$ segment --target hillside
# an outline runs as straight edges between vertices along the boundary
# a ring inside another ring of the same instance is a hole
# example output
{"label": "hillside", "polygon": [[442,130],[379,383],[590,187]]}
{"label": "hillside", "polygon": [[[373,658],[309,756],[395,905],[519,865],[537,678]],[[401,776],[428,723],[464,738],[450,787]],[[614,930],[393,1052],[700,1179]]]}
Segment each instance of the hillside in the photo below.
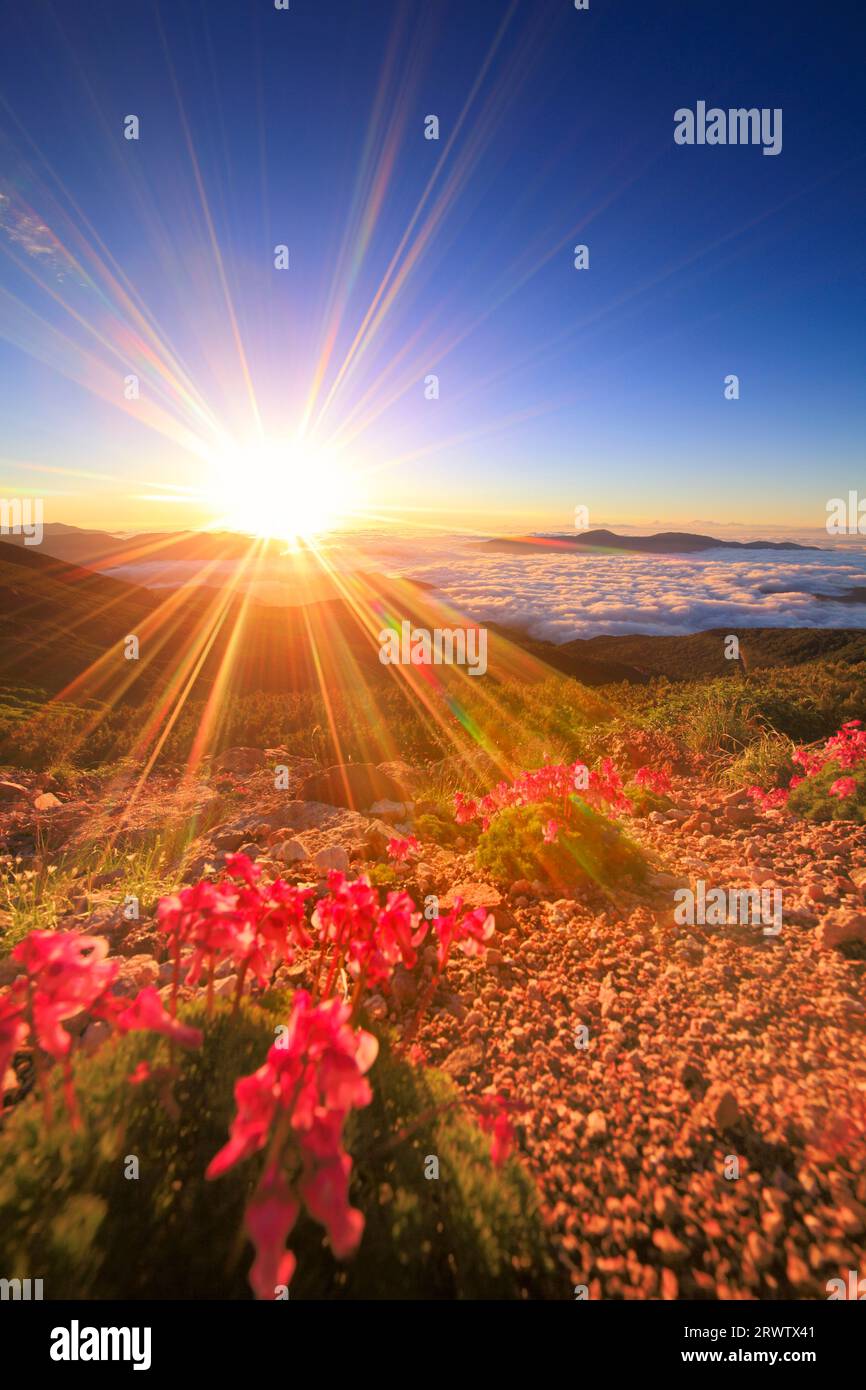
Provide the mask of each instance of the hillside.
{"label": "hillside", "polygon": [[680,532],[669,532],[646,536],[624,536],[605,529],[559,535],[532,535],[496,538],[479,543],[478,549],[490,552],[519,554],[537,552],[547,553],[594,550],[630,552],[652,554],[684,554],[716,549],[739,551],[771,550],[776,551],[799,551],[820,549],[790,541],[776,542],[762,540],[745,542],[719,540],[709,536]]}

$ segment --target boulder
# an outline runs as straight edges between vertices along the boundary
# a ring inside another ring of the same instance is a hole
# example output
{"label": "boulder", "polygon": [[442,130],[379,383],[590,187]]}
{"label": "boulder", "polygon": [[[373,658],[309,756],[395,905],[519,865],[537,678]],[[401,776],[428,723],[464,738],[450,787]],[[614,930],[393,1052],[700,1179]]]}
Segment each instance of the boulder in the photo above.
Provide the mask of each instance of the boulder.
{"label": "boulder", "polygon": [[249,774],[266,765],[266,759],[264,751],[256,748],[242,747],[237,747],[226,750],[218,755],[214,760],[214,767],[219,770],[239,775]]}
{"label": "boulder", "polygon": [[860,912],[847,908],[841,908],[827,915],[819,924],[816,930],[817,945],[822,949],[829,949],[853,942],[866,942],[866,913]]}
{"label": "boulder", "polygon": [[384,800],[402,803],[412,799],[408,788],[396,778],[371,763],[337,764],[307,777],[301,785],[297,796],[304,801],[313,801],[360,811],[366,810],[379,801]]}
{"label": "boulder", "polygon": [[316,868],[323,876],[331,871],[337,871],[348,875],[350,862],[348,854],[342,846],[338,845],[324,846],[313,855],[313,863]]}
{"label": "boulder", "polygon": [[14,802],[26,797],[28,794],[27,789],[21,785],[8,780],[0,780],[0,803],[5,803]]}

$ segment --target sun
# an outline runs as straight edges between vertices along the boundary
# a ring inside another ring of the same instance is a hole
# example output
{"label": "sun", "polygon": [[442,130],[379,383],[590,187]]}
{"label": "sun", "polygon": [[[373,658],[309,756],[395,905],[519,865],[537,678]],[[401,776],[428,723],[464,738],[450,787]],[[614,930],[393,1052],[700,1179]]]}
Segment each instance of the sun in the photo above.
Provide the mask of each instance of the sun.
{"label": "sun", "polygon": [[335,453],[302,441],[269,439],[228,447],[212,464],[211,500],[221,528],[295,544],[299,541],[310,542],[345,523],[356,501],[357,479]]}

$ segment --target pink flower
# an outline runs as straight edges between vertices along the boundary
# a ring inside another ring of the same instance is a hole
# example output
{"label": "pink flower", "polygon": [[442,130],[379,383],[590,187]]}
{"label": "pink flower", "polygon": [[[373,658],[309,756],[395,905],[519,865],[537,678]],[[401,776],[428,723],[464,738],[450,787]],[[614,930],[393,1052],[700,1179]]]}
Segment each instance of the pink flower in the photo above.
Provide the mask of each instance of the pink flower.
{"label": "pink flower", "polygon": [[293,962],[295,947],[306,948],[313,944],[305,923],[305,901],[313,894],[311,889],[299,889],[279,879],[269,883],[261,883],[261,870],[243,854],[226,855],[226,870],[231,877],[216,883],[200,882],[160,901],[156,914],[161,929],[169,936],[177,963],[183,946],[193,947],[185,982],[195,985],[206,968],[212,973],[220,960],[231,960],[242,981],[249,973],[264,986],[280,964]]}
{"label": "pink flower", "polygon": [[857,789],[857,783],[853,777],[848,776],[836,779],[829,788],[829,794],[842,799],[854,794]]}
{"label": "pink flower", "polygon": [[480,907],[460,917],[463,899],[457,898],[451,911],[446,915],[434,918],[434,929],[438,938],[437,958],[440,975],[447,962],[452,945],[456,944],[467,956],[483,956],[485,944],[492,936],[496,927],[493,916]]}
{"label": "pink flower", "polygon": [[652,769],[648,766],[643,766],[636,771],[634,779],[637,785],[647,789],[658,795],[670,794],[671,786],[669,771],[667,767],[657,770]]}
{"label": "pink flower", "polygon": [[72,933],[34,930],[12,952],[13,958],[23,965],[28,977],[28,991],[32,1000],[32,1019],[39,1045],[54,1058],[63,1058],[69,1053],[72,1041],[70,1033],[60,1025],[63,1021],[94,1007],[107,993],[119,970],[119,961],[107,961],[108,943],[104,938]]}
{"label": "pink flower", "polygon": [[[104,938],[73,933],[32,931],[15,949],[12,956],[25,968],[0,1001],[0,1073],[16,1048],[26,1041],[64,1063],[64,1090],[72,1124],[78,1123],[71,1059],[72,1035],[62,1024],[79,1013],[87,1013],[125,1032],[136,1028],[160,1032],[185,1046],[198,1046],[203,1038],[198,1030],[181,1025],[166,1012],[155,988],[143,989],[131,1003],[112,993],[120,962],[107,959],[108,943]],[[51,1106],[50,1093],[43,1088],[46,1120],[50,1120]]]}
{"label": "pink flower", "polygon": [[306,992],[297,991],[285,1036],[272,1045],[262,1068],[235,1083],[236,1114],[228,1142],[207,1167],[206,1178],[213,1178],[270,1143],[268,1166],[247,1209],[246,1224],[257,1254],[249,1278],[258,1298],[272,1298],[275,1285],[289,1283],[295,1267],[294,1257],[284,1246],[303,1202],[312,1216],[326,1228],[336,1258],[345,1258],[357,1248],[364,1226],[362,1214],[349,1205],[351,1157],[343,1151],[343,1127],[350,1109],[366,1106],[373,1097],[365,1075],[375,1060],[379,1046],[374,1036],[350,1026],[351,1008],[334,997],[314,1006]]}
{"label": "pink flower", "polygon": [[261,1300],[273,1299],[278,1285],[290,1285],[296,1266],[295,1254],[286,1249],[285,1242],[295,1224],[300,1211],[300,1205],[283,1174],[271,1167],[263,1176],[245,1211],[245,1225],[256,1253],[249,1277],[256,1297]]}
{"label": "pink flower", "polygon": [[132,1085],[139,1085],[144,1083],[150,1079],[152,1074],[148,1061],[141,1061],[127,1078],[128,1083]]}
{"label": "pink flower", "polygon": [[559,826],[556,820],[550,818],[543,830],[543,839],[545,843],[552,843],[557,841],[559,833]]}
{"label": "pink flower", "polygon": [[516,1102],[511,1101],[500,1095],[477,1097],[473,1103],[480,1127],[484,1132],[492,1134],[491,1159],[495,1167],[501,1167],[509,1156],[513,1143],[515,1133],[514,1126],[509,1116],[509,1112],[521,1108]]}
{"label": "pink flower", "polygon": [[142,1030],[158,1032],[184,1047],[199,1047],[204,1036],[199,1029],[182,1024],[165,1010],[157,990],[151,986],[141,990],[133,1002],[115,1016],[114,1022],[121,1033]]}
{"label": "pink flower", "polygon": [[415,835],[404,838],[392,837],[387,844],[387,854],[398,863],[406,862],[411,853],[417,853],[421,847]]}

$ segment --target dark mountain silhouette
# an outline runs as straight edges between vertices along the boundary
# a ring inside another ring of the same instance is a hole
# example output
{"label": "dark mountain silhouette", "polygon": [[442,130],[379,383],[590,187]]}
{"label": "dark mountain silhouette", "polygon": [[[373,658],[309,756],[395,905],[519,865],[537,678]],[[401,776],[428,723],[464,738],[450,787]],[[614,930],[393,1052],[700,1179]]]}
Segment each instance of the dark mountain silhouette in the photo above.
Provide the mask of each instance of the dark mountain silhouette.
{"label": "dark mountain silhouette", "polygon": [[[58,561],[27,547],[0,547],[0,681],[8,686],[37,688],[78,701],[90,698],[136,704],[149,700],[187,661],[197,698],[211,691],[225,661],[230,669],[230,694],[265,692],[295,693],[324,687],[334,694],[400,679],[400,672],[379,660],[379,612],[428,628],[466,626],[468,619],[413,582],[366,575],[367,600],[361,613],[340,598],[294,607],[271,607],[212,588],[152,591]],[[554,645],[490,623],[488,629],[488,680],[538,682],[557,670],[592,687],[621,682],[643,683],[658,675],[682,681],[704,675],[733,674],[743,667],[724,658],[724,629],[679,636],[602,636]],[[739,631],[745,667],[795,666],[826,655],[846,664],[866,663],[866,634],[863,630],[758,628]],[[134,633],[140,639],[140,660],[126,661],[123,640]],[[453,674],[439,666],[439,675],[448,682]]]}
{"label": "dark mountain silhouette", "polygon": [[501,553],[526,553],[532,551],[551,553],[559,551],[612,550],[654,554],[680,554],[697,552],[715,548],[738,550],[817,550],[821,547],[803,545],[793,542],[752,541],[748,542],[724,541],[707,536],[677,532],[660,533],[650,536],[621,536],[605,528],[576,534],[543,536],[533,535],[498,538],[479,543],[479,549]]}

